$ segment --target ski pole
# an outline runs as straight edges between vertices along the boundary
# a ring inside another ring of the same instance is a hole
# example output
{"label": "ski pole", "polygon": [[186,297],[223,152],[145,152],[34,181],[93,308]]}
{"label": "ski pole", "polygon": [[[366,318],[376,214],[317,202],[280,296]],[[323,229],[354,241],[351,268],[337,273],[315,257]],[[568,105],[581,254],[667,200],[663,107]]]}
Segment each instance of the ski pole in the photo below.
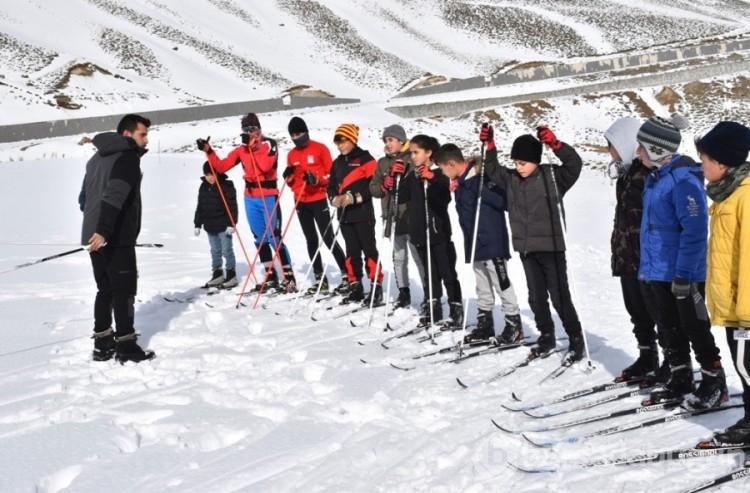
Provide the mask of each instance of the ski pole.
{"label": "ski pole", "polygon": [[428,180],[424,179],[423,181],[424,201],[425,211],[426,229],[427,265],[429,301],[430,319],[430,339],[432,344],[434,344],[434,331],[435,333],[434,320],[433,279],[431,253],[430,226],[430,219],[428,199]]}
{"label": "ski pole", "polygon": [[[325,243],[325,239],[324,239],[332,224],[332,220],[330,216],[330,210],[328,210],[329,220],[328,224],[324,231],[321,234],[321,239],[317,249],[310,261],[310,265],[305,274],[304,279],[307,279],[314,266],[315,261],[320,253],[322,248]],[[294,310],[303,291],[300,289],[294,299],[288,315],[290,318]],[[322,287],[322,277],[321,280],[318,284],[314,298],[317,298],[319,292]],[[325,276],[328,264],[327,261],[323,268],[323,276]],[[335,242],[336,233],[334,233],[334,240]]]}
{"label": "ski pole", "polygon": [[[304,193],[301,193],[295,200],[293,209],[280,237],[277,243],[275,241],[275,250],[270,264],[268,268],[264,279],[259,290],[252,308],[255,309],[263,293],[263,289],[268,279],[271,269],[275,269],[275,263],[280,254],[280,250],[284,245],[283,240],[293,219],[296,214],[296,209],[298,204]],[[283,279],[287,279],[285,275]],[[283,263],[282,265],[282,272],[283,270]],[[239,300],[237,306],[239,306]]]}
{"label": "ski pole", "polygon": [[[343,222],[346,210],[346,206],[344,206],[338,219],[338,223],[336,228],[333,233],[333,237],[334,243],[338,235],[339,231]],[[318,297],[323,283],[319,283],[315,294],[311,302],[312,308],[307,316],[311,319],[313,319],[313,315],[315,311],[315,304],[314,304]],[[327,271],[330,260],[329,260],[324,264],[323,268],[324,276]]]}
{"label": "ski pole", "polygon": [[[398,217],[398,211],[399,203],[398,205],[399,188],[402,174],[398,174],[396,178],[394,186],[395,186],[392,209],[391,228],[391,249],[392,269],[388,272],[387,281],[386,301],[384,318],[385,320],[385,327],[388,327],[388,322],[390,301],[391,283],[390,281],[391,273],[395,271],[395,263],[393,259],[395,248],[395,240]],[[408,250],[408,245],[406,247]]]}
{"label": "ski pole", "polygon": [[[23,268],[38,264],[59,258],[76,253],[87,250],[87,247],[83,246],[78,248],[50,256],[34,261],[18,265],[2,271],[0,271],[0,274],[2,274]],[[146,243],[142,244],[135,244],[134,247],[153,248],[159,248],[163,247],[163,244],[151,243]]]}
{"label": "ski pole", "polygon": [[[216,172],[211,165],[209,167],[216,183],[218,191],[226,212],[230,220],[230,223],[234,229],[241,247],[243,255],[249,266],[250,262],[243,240],[237,227],[235,219],[232,214],[227,201],[222,187],[219,186],[220,182]],[[257,280],[253,271],[252,270],[248,273],[251,275]]]}
{"label": "ski pole", "polygon": [[[551,169],[551,175],[557,209],[560,220],[564,247],[567,247],[568,243],[567,234],[567,226],[563,211],[554,169]],[[572,268],[569,268],[566,261],[566,270],[570,281],[572,301],[575,306],[578,306],[578,300],[575,279],[573,273]],[[581,330],[584,342],[584,346],[589,369],[590,371],[594,369],[590,356],[587,339],[586,331],[581,325]],[[548,161],[551,161],[548,155],[547,157]],[[542,126],[539,124],[536,129]]]}
{"label": "ski pole", "polygon": [[[473,270],[473,264],[475,260],[479,223],[480,212],[482,200],[482,194],[484,182],[484,169],[485,147],[485,143],[482,141],[480,154],[481,159],[477,197],[477,201],[474,220],[469,266]],[[461,338],[459,342],[459,354],[462,353],[466,331],[470,295],[467,293],[464,304],[464,313],[462,325]],[[481,127],[486,128],[489,123],[484,123]]]}

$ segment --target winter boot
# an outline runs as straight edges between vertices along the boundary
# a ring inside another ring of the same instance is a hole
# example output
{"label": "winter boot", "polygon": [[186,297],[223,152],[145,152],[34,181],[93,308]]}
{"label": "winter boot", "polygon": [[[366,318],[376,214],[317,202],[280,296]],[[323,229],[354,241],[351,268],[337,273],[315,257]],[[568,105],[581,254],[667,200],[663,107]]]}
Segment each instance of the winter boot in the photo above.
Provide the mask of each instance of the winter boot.
{"label": "winter boot", "polygon": [[615,381],[619,382],[637,379],[643,379],[651,375],[655,375],[659,368],[659,360],[657,346],[639,346],[640,355],[634,363],[622,370],[621,374]]}
{"label": "winter boot", "polygon": [[115,354],[116,340],[115,342],[114,331],[111,327],[103,331],[95,331],[92,337],[94,340],[94,348],[92,358],[95,361],[106,361],[112,358]]}
{"label": "winter boot", "polygon": [[556,340],[554,332],[541,334],[537,341],[536,345],[532,348],[528,359],[533,359],[547,355],[551,351],[555,349],[556,345]]}
{"label": "winter boot", "polygon": [[297,288],[296,281],[293,270],[290,266],[285,266],[283,270],[284,279],[281,284],[281,290],[286,293],[293,293],[297,292]]}
{"label": "winter boot", "polygon": [[339,286],[338,286],[333,290],[334,294],[339,295],[345,296],[349,294],[351,289],[351,285],[348,280],[344,277],[342,277],[342,281]]}
{"label": "winter boot", "polygon": [[343,302],[344,304],[355,303],[359,303],[363,301],[365,297],[362,284],[358,280],[349,284],[349,291],[347,296]]}
{"label": "winter boot", "polygon": [[[324,295],[329,293],[329,286],[328,282],[327,277],[321,274],[316,274],[315,279],[316,282],[310,287],[307,289],[306,294],[310,296],[315,296],[318,292]],[[320,291],[317,290],[320,285]]]}
{"label": "winter boot", "polygon": [[420,313],[419,324],[423,326],[427,326],[431,325],[431,312],[430,308],[432,307],[432,322],[437,323],[442,320],[442,304],[440,299],[434,299],[426,302],[423,306],[423,311]]}
{"label": "winter boot", "polygon": [[249,292],[256,292],[260,291],[262,285],[264,292],[269,293],[279,290],[279,284],[278,275],[274,267],[272,267],[265,280],[265,286],[262,282],[253,287]]}
{"label": "winter boot", "polygon": [[717,445],[723,446],[746,445],[750,444],[750,414],[746,413],[745,417],[741,419],[736,423],[728,428],[723,432],[714,434],[713,442]]}
{"label": "winter boot", "polygon": [[128,361],[131,361],[137,363],[143,361],[152,359],[156,356],[154,352],[150,350],[143,350],[137,343],[137,339],[138,335],[134,332],[133,332],[124,336],[116,338],[116,352],[115,356],[117,361],[123,364]]}
{"label": "winter boot", "polygon": [[702,379],[696,390],[690,395],[686,396],[685,401],[683,405],[686,409],[693,410],[705,409],[718,407],[729,400],[729,396],[726,381],[725,373],[722,367],[721,362],[717,360],[708,368],[701,368]]}
{"label": "winter boot", "polygon": [[453,327],[461,327],[463,323],[463,304],[460,302],[449,302],[449,324]]}
{"label": "winter boot", "polygon": [[221,286],[222,289],[230,289],[236,287],[238,284],[238,280],[236,274],[235,268],[227,268],[226,273],[226,277],[224,281]]}
{"label": "winter boot", "polygon": [[373,301],[373,306],[378,306],[383,304],[383,299],[382,286],[378,283],[374,283],[374,300],[372,291],[367,294],[364,301],[369,305],[371,299]]}
{"label": "winter boot", "polygon": [[220,268],[213,270],[212,278],[204,286],[204,288],[220,287],[225,281],[225,278],[223,274],[223,270]]}
{"label": "winter boot", "polygon": [[648,387],[658,385],[663,385],[667,383],[671,377],[671,370],[668,361],[665,357],[658,369],[654,372],[650,372],[639,386],[643,387]]}
{"label": "winter boot", "polygon": [[502,345],[505,344],[514,344],[523,342],[524,338],[520,313],[516,315],[506,316],[505,319],[506,324],[502,333],[498,339],[498,343]]}
{"label": "winter boot", "polygon": [[495,337],[494,322],[493,312],[490,310],[485,310],[479,309],[477,315],[477,324],[476,329],[471,332],[464,337],[463,344],[483,340],[488,340]]}
{"label": "winter boot", "polygon": [[410,288],[407,287],[403,288],[399,288],[399,292],[398,297],[395,304],[395,308],[406,308],[410,307],[411,303]]}
{"label": "winter boot", "polygon": [[650,405],[657,404],[668,401],[673,401],[682,399],[687,394],[694,392],[694,382],[692,364],[689,362],[684,364],[674,366],[670,365],[670,371],[671,375],[669,381],[664,385],[664,389],[652,392],[649,399],[643,402],[644,405]]}
{"label": "winter boot", "polygon": [[582,332],[569,337],[569,345],[568,350],[563,360],[565,365],[571,365],[583,359],[585,355],[585,342]]}

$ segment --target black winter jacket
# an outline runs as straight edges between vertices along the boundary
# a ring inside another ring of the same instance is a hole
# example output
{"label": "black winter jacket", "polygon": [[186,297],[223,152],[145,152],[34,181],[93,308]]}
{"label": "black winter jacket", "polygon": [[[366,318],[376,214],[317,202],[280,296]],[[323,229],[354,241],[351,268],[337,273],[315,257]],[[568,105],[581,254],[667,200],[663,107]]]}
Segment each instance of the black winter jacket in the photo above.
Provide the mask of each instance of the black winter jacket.
{"label": "black winter jacket", "polygon": [[376,162],[369,152],[356,146],[348,155],[340,155],[333,161],[327,192],[330,201],[336,196],[349,192],[353,195],[359,194],[361,201],[338,209],[337,217],[345,223],[352,223],[366,221],[370,221],[374,224],[375,216],[369,184],[376,167]]}
{"label": "black winter jacket", "polygon": [[635,158],[626,174],[617,179],[616,186],[616,195],[617,201],[615,211],[614,226],[611,238],[612,257],[611,264],[613,276],[637,276],[640,263],[640,232],[643,213],[643,196],[646,179],[651,170],[644,166],[640,159]]}
{"label": "black winter jacket", "polygon": [[[232,181],[228,179],[226,174],[217,173],[218,182],[213,186],[207,182],[205,177],[201,178],[201,184],[199,188],[197,205],[194,220],[194,224],[196,228],[203,227],[207,233],[218,233],[223,232],[229,227],[237,223],[238,209],[236,197],[236,190]],[[226,208],[219,193],[219,187],[216,185],[220,185],[232,216],[231,222],[227,213]]]}
{"label": "black winter jacket", "polygon": [[93,234],[97,233],[105,238],[109,246],[131,246],[135,244],[141,228],[141,214],[142,210],[140,190],[142,174],[140,167],[140,159],[147,151],[138,147],[133,140],[114,132],[108,132],[94,136],[93,143],[98,152],[87,162],[84,184],[85,198],[81,242],[85,246]]}
{"label": "black winter jacket", "polygon": [[[449,188],[449,180],[435,164],[430,169],[436,176],[428,183],[427,192],[427,201],[430,223],[430,239],[431,245],[451,241],[452,230],[448,210],[448,206],[452,200]],[[417,246],[422,247],[427,245],[426,225],[425,196],[424,183],[416,174],[414,169],[406,173],[399,188],[399,204],[408,202],[410,242]]]}
{"label": "black winter jacket", "polygon": [[521,253],[540,252],[557,252],[565,250],[563,229],[558,204],[563,214],[562,198],[578,179],[582,168],[582,161],[576,150],[564,142],[561,148],[554,153],[562,162],[561,166],[546,164],[539,165],[535,172],[526,178],[522,178],[515,169],[507,168],[499,164],[496,149],[488,150],[485,156],[485,169],[491,180],[506,190],[509,206],[509,218],[511,227],[513,249]]}

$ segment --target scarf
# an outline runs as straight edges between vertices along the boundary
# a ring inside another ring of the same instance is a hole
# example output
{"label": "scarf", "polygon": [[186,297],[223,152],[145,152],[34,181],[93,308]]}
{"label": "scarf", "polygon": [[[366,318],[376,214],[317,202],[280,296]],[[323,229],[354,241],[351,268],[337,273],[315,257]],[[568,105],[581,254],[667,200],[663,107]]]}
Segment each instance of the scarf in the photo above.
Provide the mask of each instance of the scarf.
{"label": "scarf", "polygon": [[706,186],[706,194],[715,202],[721,202],[730,196],[744,179],[750,174],[750,162],[748,162],[736,167],[729,167],[724,177],[716,182],[709,182]]}

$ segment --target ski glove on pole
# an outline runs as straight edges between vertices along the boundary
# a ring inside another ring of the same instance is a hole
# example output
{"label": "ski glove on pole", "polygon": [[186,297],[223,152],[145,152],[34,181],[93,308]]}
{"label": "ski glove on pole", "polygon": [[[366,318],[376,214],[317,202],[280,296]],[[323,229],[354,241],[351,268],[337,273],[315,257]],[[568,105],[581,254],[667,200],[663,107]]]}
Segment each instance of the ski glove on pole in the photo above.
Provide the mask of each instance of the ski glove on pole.
{"label": "ski glove on pole", "polygon": [[537,127],[537,136],[542,144],[546,144],[549,148],[555,151],[559,150],[562,146],[562,142],[558,140],[556,136],[550,128],[545,125]]}
{"label": "ski glove on pole", "polygon": [[480,129],[479,140],[486,144],[486,150],[495,150],[494,134],[494,130],[492,126],[485,122]]}

